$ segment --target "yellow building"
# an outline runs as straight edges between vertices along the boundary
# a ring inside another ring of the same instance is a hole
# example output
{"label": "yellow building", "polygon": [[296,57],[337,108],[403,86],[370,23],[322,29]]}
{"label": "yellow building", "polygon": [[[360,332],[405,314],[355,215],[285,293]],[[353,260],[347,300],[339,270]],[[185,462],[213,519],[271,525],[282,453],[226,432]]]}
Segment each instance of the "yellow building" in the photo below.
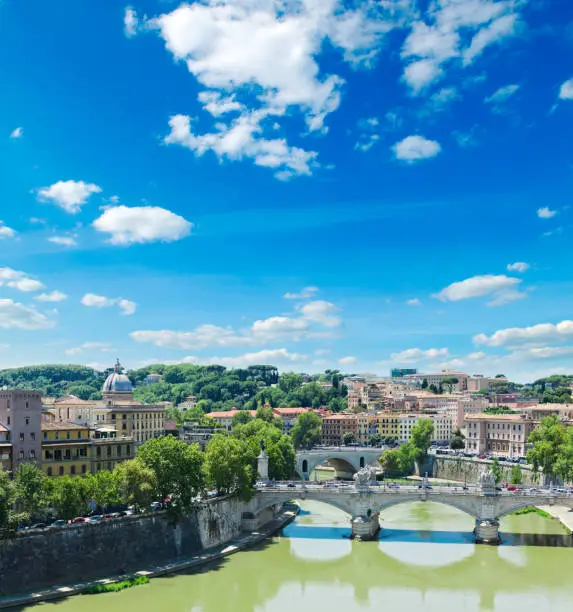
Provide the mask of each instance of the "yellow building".
{"label": "yellow building", "polygon": [[383,437],[392,437],[398,439],[400,432],[400,420],[399,415],[389,412],[381,412],[376,415],[378,430],[378,434]]}
{"label": "yellow building", "polygon": [[132,438],[123,437],[117,438],[114,426],[105,425],[99,427],[92,433],[91,448],[92,473],[96,473],[102,470],[113,470],[119,462],[135,458],[136,446]]}
{"label": "yellow building", "polygon": [[42,427],[42,468],[47,476],[79,475],[89,473],[91,466],[90,450],[91,444],[88,427],[71,423],[51,423],[43,422]]}

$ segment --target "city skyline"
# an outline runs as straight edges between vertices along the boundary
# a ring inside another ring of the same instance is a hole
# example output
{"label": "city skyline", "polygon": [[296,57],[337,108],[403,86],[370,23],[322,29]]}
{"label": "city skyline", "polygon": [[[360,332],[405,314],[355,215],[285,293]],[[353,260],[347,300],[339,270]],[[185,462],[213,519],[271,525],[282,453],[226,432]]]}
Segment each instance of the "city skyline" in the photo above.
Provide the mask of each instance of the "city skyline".
{"label": "city skyline", "polygon": [[[119,356],[128,369],[155,363],[215,363],[231,367],[268,363],[285,370],[316,372],[329,368],[387,375],[392,367],[413,367],[420,371],[459,370],[527,382],[549,374],[569,372],[573,346],[570,234],[571,136],[573,93],[572,35],[573,11],[530,0],[436,0],[432,3],[250,0],[167,3],[154,0],[73,10],[33,0],[27,8],[8,2],[0,7],[6,29],[0,51],[6,57],[0,118],[0,150],[4,159],[0,195],[0,364],[2,368],[41,363],[83,363],[104,370]],[[28,53],[31,42],[43,53]]]}

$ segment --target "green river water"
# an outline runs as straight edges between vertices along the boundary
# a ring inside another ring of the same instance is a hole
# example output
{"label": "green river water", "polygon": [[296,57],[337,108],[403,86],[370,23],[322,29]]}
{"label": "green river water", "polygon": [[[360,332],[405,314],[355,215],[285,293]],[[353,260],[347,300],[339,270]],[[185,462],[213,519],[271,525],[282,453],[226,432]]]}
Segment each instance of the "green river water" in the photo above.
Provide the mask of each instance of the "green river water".
{"label": "green river water", "polygon": [[151,612],[162,611],[185,612],[359,612],[387,610],[452,612],[471,611],[502,611],[515,612],[573,611],[573,547],[559,522],[533,514],[509,517],[502,522],[503,544],[497,547],[475,545],[472,540],[473,519],[454,509],[440,504],[416,502],[396,506],[383,512],[381,533],[378,542],[355,542],[345,538],[350,532],[347,516],[333,508],[317,502],[304,502],[303,511],[294,523],[256,549],[240,552],[199,572],[153,579],[149,584],[117,593],[78,596],[54,603],[41,604],[45,612]]}

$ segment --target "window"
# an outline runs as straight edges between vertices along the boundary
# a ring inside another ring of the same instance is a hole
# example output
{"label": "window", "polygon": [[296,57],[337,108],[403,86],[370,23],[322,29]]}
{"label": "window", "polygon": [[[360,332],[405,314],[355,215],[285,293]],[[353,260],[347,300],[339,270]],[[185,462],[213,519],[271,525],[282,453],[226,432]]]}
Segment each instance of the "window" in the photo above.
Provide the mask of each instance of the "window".
{"label": "window", "polygon": [[126,423],[122,423],[122,430],[126,430]]}
{"label": "window", "polygon": [[76,466],[74,465],[73,464],[70,468],[70,474],[75,475],[76,473]]}
{"label": "window", "polygon": [[129,444],[127,447],[127,454],[128,456],[131,455],[131,448]]}
{"label": "window", "polygon": [[68,440],[71,439],[71,433],[69,430],[66,434],[66,437]]}
{"label": "window", "polygon": [[83,464],[81,468],[82,475],[83,474],[85,474],[87,470],[87,468],[85,464]]}
{"label": "window", "polygon": [[7,425],[10,425],[11,419],[11,418],[9,415],[7,418]]}
{"label": "window", "polygon": [[47,474],[48,476],[52,476],[52,467],[48,467],[47,470]]}
{"label": "window", "polygon": [[58,440],[60,439],[60,436],[58,431],[56,431],[55,434],[55,439]]}
{"label": "window", "polygon": [[29,409],[29,403],[27,400],[25,403],[25,408],[28,409]]}
{"label": "window", "polygon": [[24,433],[20,433],[19,436],[20,441],[24,441]]}
{"label": "window", "polygon": [[78,431],[77,434],[77,438],[80,439],[82,438],[82,434],[81,436],[82,432],[80,431]]}
{"label": "window", "polygon": [[56,450],[54,453],[54,459],[60,461],[58,460],[62,460],[62,451],[60,450]]}
{"label": "window", "polygon": [[47,440],[48,439],[48,435],[47,432],[44,432],[43,437],[44,440]]}
{"label": "window", "polygon": [[25,417],[25,424],[28,425],[30,424],[30,417]]}
{"label": "window", "polygon": [[36,458],[35,450],[30,450],[30,459],[31,459],[35,460]]}
{"label": "window", "polygon": [[126,413],[122,414],[122,419],[125,420],[126,418],[126,414],[124,414]]}
{"label": "window", "polygon": [[65,467],[61,466],[59,468],[59,474],[60,476],[64,474],[64,468]]}
{"label": "window", "polygon": [[112,452],[111,446],[108,446],[107,449],[107,456],[111,458]]}
{"label": "window", "polygon": [[30,435],[30,439],[33,441],[37,440],[36,439],[36,435],[35,432],[32,432]]}
{"label": "window", "polygon": [[48,460],[52,460],[53,458],[53,452],[50,450],[46,450],[45,453],[45,459]]}
{"label": "window", "polygon": [[65,452],[64,458],[67,460],[70,460],[71,458],[71,453],[70,449],[66,449]]}
{"label": "window", "polygon": [[98,458],[101,457],[101,447],[97,447],[96,454],[96,455]]}

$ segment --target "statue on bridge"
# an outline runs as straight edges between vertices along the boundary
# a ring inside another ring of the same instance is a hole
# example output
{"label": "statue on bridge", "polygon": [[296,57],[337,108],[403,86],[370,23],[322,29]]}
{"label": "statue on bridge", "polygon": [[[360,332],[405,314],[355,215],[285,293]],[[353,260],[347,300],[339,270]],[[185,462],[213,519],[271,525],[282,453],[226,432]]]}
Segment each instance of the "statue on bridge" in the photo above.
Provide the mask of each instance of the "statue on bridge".
{"label": "statue on bridge", "polygon": [[355,487],[358,489],[366,489],[369,487],[370,483],[375,477],[375,470],[367,465],[366,467],[362,468],[354,475],[355,483]]}
{"label": "statue on bridge", "polygon": [[495,477],[490,468],[489,470],[481,474],[479,480],[480,487],[483,494],[490,495],[496,495],[496,484]]}

